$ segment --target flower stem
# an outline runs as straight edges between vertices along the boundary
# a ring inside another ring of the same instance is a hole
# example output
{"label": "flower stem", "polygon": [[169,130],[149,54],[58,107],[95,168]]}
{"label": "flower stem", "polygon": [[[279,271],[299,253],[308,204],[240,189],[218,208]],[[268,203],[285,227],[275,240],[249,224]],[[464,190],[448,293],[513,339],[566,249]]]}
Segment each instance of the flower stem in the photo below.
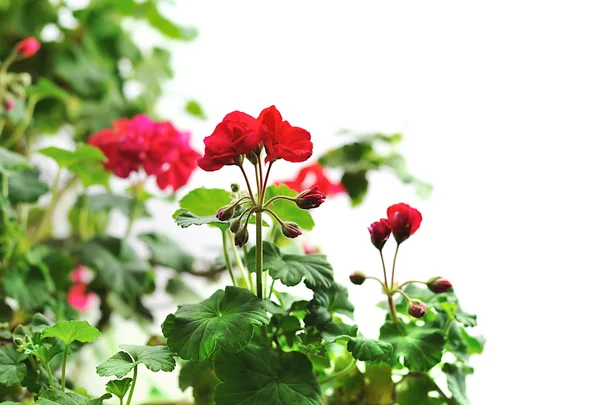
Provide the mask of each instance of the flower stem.
{"label": "flower stem", "polygon": [[393,260],[392,268],[392,272],[391,279],[390,288],[393,288],[395,271],[396,265],[397,256],[400,244],[398,244],[396,248]]}
{"label": "flower stem", "polygon": [[257,295],[259,299],[263,300],[263,290],[262,269],[263,265],[262,238],[262,212],[257,210],[256,215],[256,261],[256,279]]}
{"label": "flower stem", "polygon": [[254,197],[250,183],[247,175],[242,165],[240,164],[239,166],[241,170],[245,180],[248,190],[249,196],[253,204],[256,205],[256,201]]}
{"label": "flower stem", "polygon": [[423,284],[427,285],[427,283],[423,281],[411,280],[407,281],[406,281],[399,286],[398,288],[401,289],[405,286],[409,284],[415,284],[413,283]]}
{"label": "flower stem", "polygon": [[59,182],[62,172],[62,168],[59,168],[52,186],[51,191],[51,199],[49,204],[45,211],[34,238],[36,241],[45,236],[46,230],[48,226],[51,219],[52,214],[54,210],[58,200],[58,194],[57,194]]}
{"label": "flower stem", "polygon": [[386,269],[384,258],[382,252],[381,248],[379,251],[382,265],[383,270],[384,282],[384,283],[386,287],[391,287],[388,285]]}
{"label": "flower stem", "polygon": [[51,369],[50,368],[48,363],[44,363],[46,371],[48,375],[50,386],[52,388],[54,388],[54,381]]}
{"label": "flower stem", "polygon": [[132,398],[133,394],[137,379],[137,374],[138,368],[137,364],[134,368],[133,378],[130,390],[129,389],[129,394],[128,399],[126,405],[130,405]]}
{"label": "flower stem", "polygon": [[273,279],[271,285],[269,294],[268,296],[269,301],[271,297],[274,289],[275,279]]}
{"label": "flower stem", "polygon": [[390,311],[390,317],[392,320],[393,324],[397,327],[399,327],[399,325],[395,306],[392,295],[388,295],[388,303]]}
{"label": "flower stem", "polygon": [[223,252],[227,269],[231,278],[234,287],[236,285],[235,277],[234,277],[230,260],[228,252],[227,236],[227,232],[229,232],[225,229],[221,229],[222,234],[222,238]]}
{"label": "flower stem", "polygon": [[290,197],[281,195],[277,195],[269,199],[264,205],[265,207],[269,207],[273,202],[277,200],[282,199],[290,201],[295,202],[295,197]]}
{"label": "flower stem", "polygon": [[[252,275],[248,270],[248,275],[250,290],[254,292],[254,284]],[[244,254],[245,266],[247,266],[248,260],[248,251],[246,245],[244,245],[243,250]]]}
{"label": "flower stem", "polygon": [[266,189],[267,184],[271,169],[274,162],[272,160],[269,164],[264,180],[263,184],[263,188],[261,196],[261,200],[264,201],[264,200]]}
{"label": "flower stem", "polygon": [[23,117],[21,121],[10,136],[4,143],[3,146],[8,149],[15,143],[18,141],[18,140],[28,127],[33,116],[34,110],[36,105],[39,100],[37,97],[30,97],[28,101],[26,109]]}
{"label": "flower stem", "polygon": [[329,382],[342,376],[343,376],[351,371],[356,366],[357,360],[353,358],[352,359],[352,360],[346,367],[341,370],[337,372],[335,372],[329,375],[323,379],[318,381],[319,383],[320,384],[324,384]]}
{"label": "flower stem", "polygon": [[68,346],[66,346],[65,349],[63,357],[62,367],[62,371],[61,388],[63,392],[65,391],[66,375],[67,353],[68,355]]}
{"label": "flower stem", "polygon": [[224,232],[229,234],[229,242],[231,243],[234,259],[237,267],[239,268],[241,276],[248,288],[248,289],[252,290],[251,286],[251,282],[252,278],[250,276],[250,283],[247,279],[245,269],[246,271],[246,268],[235,246],[234,236],[233,234],[229,232]]}

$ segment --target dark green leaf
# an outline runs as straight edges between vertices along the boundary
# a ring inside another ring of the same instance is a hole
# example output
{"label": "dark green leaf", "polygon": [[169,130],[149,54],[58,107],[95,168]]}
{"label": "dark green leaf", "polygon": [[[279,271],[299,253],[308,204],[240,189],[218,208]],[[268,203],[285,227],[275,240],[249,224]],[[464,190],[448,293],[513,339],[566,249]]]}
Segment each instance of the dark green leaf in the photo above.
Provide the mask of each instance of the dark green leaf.
{"label": "dark green leaf", "polygon": [[380,331],[380,339],[394,345],[394,356],[392,360],[394,364],[398,362],[398,357],[403,356],[403,365],[411,371],[427,371],[441,361],[442,354],[445,342],[443,334],[440,330],[429,327],[419,327],[415,325],[408,325],[400,324],[397,328],[391,321],[387,321],[382,327]]}
{"label": "dark green leaf", "polygon": [[219,381],[216,376],[210,359],[200,361],[191,361],[187,363],[182,367],[179,378],[179,387],[183,392],[187,387],[192,387],[196,405],[214,405],[213,396],[214,390]]}
{"label": "dark green leaf", "polygon": [[191,100],[187,102],[186,107],[186,111],[192,115],[193,115],[201,119],[205,119],[207,118],[205,113],[201,106],[198,102]]}
{"label": "dark green leaf", "polygon": [[[290,286],[294,286],[298,284],[304,279],[306,285],[310,288],[322,287],[326,288],[331,286],[333,282],[333,269],[327,260],[325,255],[319,254],[304,255],[282,254],[276,245],[265,241],[263,244],[263,269],[268,270],[270,275],[275,279],[279,280],[285,285]],[[247,259],[249,271],[255,272],[255,246],[249,252]]]}
{"label": "dark green leaf", "polygon": [[307,304],[306,309],[307,314],[304,320],[307,325],[315,326],[321,329],[334,318],[332,318],[333,313],[341,314],[353,318],[354,307],[348,298],[348,290],[343,286],[335,282],[327,288],[323,287],[315,288],[313,299]]}
{"label": "dark green leaf", "polygon": [[0,280],[2,282],[5,292],[8,296],[17,300],[20,307],[29,310],[41,309],[53,300],[47,281],[42,271],[34,267],[24,270],[15,266],[5,271]]}
{"label": "dark green leaf", "polygon": [[26,203],[33,204],[43,195],[49,190],[48,185],[39,179],[39,170],[35,169],[31,170],[23,170],[8,177],[9,191],[9,201],[14,204],[21,203]]}
{"label": "dark green leaf", "polygon": [[[294,222],[301,228],[307,230],[312,230],[315,224],[310,213],[306,210],[301,209],[293,202],[288,200],[280,199],[273,203],[271,210],[276,213],[279,218],[284,221]],[[280,195],[290,197],[295,197],[298,193],[292,190],[285,185],[281,184],[268,186],[265,192],[265,201],[266,201],[273,197]]]}
{"label": "dark green leaf", "polygon": [[5,385],[9,386],[21,382],[25,377],[27,370],[26,364],[22,362],[27,358],[26,354],[18,352],[11,346],[0,346],[0,385]]}
{"label": "dark green leaf", "polygon": [[437,391],[437,386],[427,374],[415,372],[413,372],[403,377],[398,386],[397,397],[398,404],[423,405],[444,405],[446,402],[439,398],[429,396],[429,393]]}
{"label": "dark green leaf", "polygon": [[[442,368],[446,376],[447,380],[448,388],[452,394],[454,401],[459,405],[470,405],[470,402],[467,396],[466,383],[466,375],[465,371],[461,368],[453,364],[445,363]],[[468,373],[472,372],[472,369],[467,369]]]}
{"label": "dark green leaf", "polygon": [[103,401],[110,398],[111,394],[106,394],[98,398],[94,399],[87,398],[77,393],[73,392],[66,393],[56,388],[49,388],[41,394],[35,404],[44,405],[101,405]]}
{"label": "dark green leaf", "polygon": [[266,324],[268,320],[263,304],[256,296],[246,289],[228,286],[225,291],[219,290],[206,300],[198,304],[180,306],[175,313],[168,315],[162,326],[163,333],[166,338],[169,348],[184,359],[201,360],[207,358],[218,348],[230,352],[237,352],[243,349],[250,341],[254,332],[254,326],[260,326]]}
{"label": "dark green leaf", "polygon": [[125,351],[119,352],[97,367],[96,371],[101,376],[114,376],[121,378],[128,374],[133,368],[139,364],[143,364],[150,370],[156,372],[161,371],[172,372],[175,366],[175,361],[171,352],[164,346],[148,346],[120,345],[119,347]]}
{"label": "dark green leaf", "polygon": [[350,198],[353,206],[359,205],[363,200],[368,190],[368,186],[367,171],[358,171],[356,172],[346,172],[342,175],[341,182]]}
{"label": "dark green leaf", "polygon": [[92,342],[100,336],[100,331],[91,325],[86,321],[60,321],[53,326],[44,328],[42,334],[43,338],[51,337],[55,337],[64,342],[67,346],[76,341],[83,342]]}
{"label": "dark green leaf", "polygon": [[234,354],[221,351],[216,354],[214,362],[216,375],[223,383],[216,387],[214,397],[216,405],[246,405],[250,404],[273,405],[291,404],[304,405],[322,405],[320,387],[312,371],[312,364],[306,356],[298,352],[285,352],[253,346],[249,346],[244,351]]}
{"label": "dark green leaf", "polygon": [[353,357],[358,360],[365,361],[381,362],[389,360],[394,351],[393,346],[389,343],[376,340],[361,338],[363,337],[358,337],[354,338],[350,338],[347,345],[348,352],[351,352]]}
{"label": "dark green leaf", "polygon": [[147,246],[151,253],[151,260],[159,265],[171,268],[179,272],[184,272],[189,271],[194,261],[194,258],[183,250],[175,241],[165,235],[154,232],[137,235]]}
{"label": "dark green leaf", "polygon": [[106,385],[106,392],[114,395],[120,399],[124,398],[128,391],[130,387],[132,382],[132,378],[126,378],[119,380],[113,380],[109,381]]}

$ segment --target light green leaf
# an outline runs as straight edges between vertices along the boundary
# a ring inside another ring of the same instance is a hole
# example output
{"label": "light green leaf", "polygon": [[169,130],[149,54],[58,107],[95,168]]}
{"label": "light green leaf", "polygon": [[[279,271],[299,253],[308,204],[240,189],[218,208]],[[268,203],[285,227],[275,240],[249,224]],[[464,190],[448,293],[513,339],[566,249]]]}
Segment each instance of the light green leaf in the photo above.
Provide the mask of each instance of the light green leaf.
{"label": "light green leaf", "polygon": [[230,194],[228,191],[221,189],[214,189],[198,188],[191,191],[180,200],[180,207],[186,209],[196,216],[204,217],[205,216],[215,216],[219,209],[230,203],[231,199]]}
{"label": "light green leaf", "polygon": [[172,372],[176,364],[172,354],[166,346],[148,346],[120,345],[119,347],[125,351],[119,352],[100,365],[95,369],[100,376],[114,376],[121,378],[128,374],[133,368],[139,364],[143,364],[150,370],[156,372],[161,371]]}
{"label": "light green leaf", "polygon": [[[307,230],[312,230],[315,224],[310,213],[306,210],[300,208],[293,202],[288,200],[280,199],[273,203],[271,210],[275,212],[281,220],[297,223],[300,228]],[[274,196],[281,195],[294,198],[298,193],[283,184],[281,185],[272,185],[268,187],[265,192],[265,202]]]}
{"label": "light green leaf", "polygon": [[67,346],[76,341],[84,343],[87,342],[92,342],[100,336],[100,331],[91,325],[86,321],[60,321],[52,326],[44,329],[42,333],[42,338],[55,337],[64,342],[66,346]]}
{"label": "light green leaf", "polygon": [[209,216],[198,216],[192,213],[186,209],[178,209],[172,216],[176,223],[178,225],[183,228],[186,228],[192,225],[216,225],[220,227],[224,227],[228,228],[229,224],[225,222],[221,222],[217,219],[215,215]]}
{"label": "light green leaf", "polygon": [[437,386],[433,380],[426,374],[417,372],[412,372],[403,377],[398,386],[396,399],[398,404],[423,405],[442,405],[447,403],[439,398],[429,396],[429,393],[437,391]]}
{"label": "light green leaf", "polygon": [[25,377],[27,370],[26,364],[22,362],[28,357],[25,353],[17,352],[14,347],[6,345],[0,348],[0,385],[5,385],[9,386],[21,382]]}
{"label": "light green leaf", "polygon": [[124,398],[128,391],[130,387],[132,382],[132,378],[126,378],[119,380],[113,380],[109,381],[106,385],[106,392],[114,395],[120,399]]}
{"label": "light green leaf", "polygon": [[470,405],[470,402],[467,396],[466,379],[466,375],[471,373],[473,369],[467,368],[463,369],[453,364],[445,363],[442,369],[446,375],[448,388],[452,394],[452,396],[457,405]]}
{"label": "light green leaf", "polygon": [[441,330],[429,327],[419,327],[413,324],[408,325],[400,324],[397,328],[391,321],[387,321],[380,330],[380,339],[394,345],[394,353],[393,364],[397,363],[399,355],[403,357],[403,364],[411,371],[427,371],[441,361],[442,354],[445,342],[444,337]]}
{"label": "light green leaf", "polygon": [[46,98],[53,98],[57,99],[61,101],[68,101],[70,97],[69,93],[62,88],[58,86],[51,81],[45,78],[40,78],[36,84],[32,85],[27,88],[27,92],[29,97],[35,97],[39,99]]}
{"label": "light green leaf", "polygon": [[294,404],[299,405],[322,405],[320,386],[312,371],[312,364],[306,356],[298,352],[284,352],[273,349],[254,346],[248,346],[244,351],[234,354],[221,351],[216,354],[214,360],[216,376],[224,382],[216,387],[214,397],[216,405],[249,405],[253,404],[272,405]]}
{"label": "light green leaf", "polygon": [[0,172],[6,172],[21,169],[28,169],[32,168],[30,164],[25,157],[21,155],[8,150],[4,148],[0,147]]}
{"label": "light green leaf", "polygon": [[51,158],[56,161],[59,166],[68,170],[79,177],[85,187],[96,184],[103,185],[108,185],[108,181],[110,174],[103,169],[102,162],[106,159],[101,150],[88,144],[81,144],[73,151],[71,151],[55,147],[48,147],[37,151],[41,154]]}
{"label": "light green leaf", "polygon": [[351,352],[353,357],[358,360],[365,361],[381,362],[389,360],[394,351],[393,346],[389,343],[377,340],[367,339],[360,337],[350,338],[347,345],[348,352]]}
{"label": "light green leaf", "polygon": [[111,394],[106,394],[98,398],[94,399],[87,398],[77,393],[73,392],[66,393],[56,388],[49,388],[41,394],[35,404],[44,405],[101,405],[104,400],[111,398]]}
{"label": "light green leaf", "polygon": [[180,306],[174,314],[169,314],[161,327],[170,349],[184,359],[201,360],[209,357],[218,348],[230,352],[237,352],[243,349],[250,341],[254,332],[254,326],[262,326],[269,322],[263,304],[256,296],[246,289],[229,286],[224,290],[219,290],[206,300],[198,304]]}
{"label": "light green leaf", "polygon": [[186,107],[186,111],[192,115],[193,115],[203,120],[207,118],[205,113],[201,106],[198,102],[191,100],[187,102]]}
{"label": "light green leaf", "polygon": [[[300,255],[288,254],[282,254],[277,246],[269,242],[263,241],[263,269],[268,270],[270,275],[275,279],[279,280],[285,285],[290,286],[294,286],[298,284],[304,279],[306,285],[312,289],[319,287],[329,288],[333,282],[333,269],[323,254]],[[255,247],[249,250],[248,259],[248,270],[254,272],[256,267],[255,262]]]}
{"label": "light green leaf", "polygon": [[[388,405],[393,403],[394,393],[396,385],[392,379],[392,369],[388,365],[380,364],[368,363],[364,375],[368,382],[365,388],[365,403],[372,405]],[[399,404],[412,405],[412,402],[399,402]]]}
{"label": "light green leaf", "polygon": [[178,272],[185,272],[191,269],[194,259],[194,258],[182,249],[177,242],[163,234],[152,232],[138,235],[138,238],[144,242],[150,251],[151,255],[151,260],[155,263],[175,270]]}

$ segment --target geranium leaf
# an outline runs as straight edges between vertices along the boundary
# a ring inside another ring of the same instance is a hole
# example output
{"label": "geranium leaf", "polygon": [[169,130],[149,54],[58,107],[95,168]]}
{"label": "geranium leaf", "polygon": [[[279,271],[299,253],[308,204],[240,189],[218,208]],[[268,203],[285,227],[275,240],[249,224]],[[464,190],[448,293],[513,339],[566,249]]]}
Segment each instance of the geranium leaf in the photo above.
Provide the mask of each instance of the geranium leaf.
{"label": "geranium leaf", "polygon": [[189,270],[194,262],[194,258],[182,249],[178,243],[165,235],[154,232],[137,235],[147,246],[151,253],[151,259],[153,262],[163,266],[171,268],[179,272],[185,272]]}
{"label": "geranium leaf", "polygon": [[132,382],[132,378],[126,378],[119,380],[113,380],[109,381],[106,385],[106,392],[114,395],[120,399],[124,398],[128,391],[130,387]]}
{"label": "geranium leaf", "polygon": [[321,329],[334,318],[331,317],[335,313],[345,315],[352,319],[353,317],[354,305],[348,300],[348,290],[343,286],[335,282],[327,288],[323,287],[314,288],[314,293],[313,298],[306,306],[307,315],[304,319],[307,325],[314,326]]}
{"label": "geranium leaf", "polygon": [[230,193],[228,191],[221,189],[214,189],[198,188],[191,191],[180,200],[180,207],[186,209],[196,216],[215,216],[218,210],[224,206],[230,203],[231,199]]}
{"label": "geranium leaf", "polygon": [[183,228],[186,228],[192,225],[215,225],[226,229],[230,226],[228,223],[219,221],[215,215],[209,216],[199,216],[192,213],[186,209],[178,209],[172,216],[176,223],[178,225]]}
{"label": "geranium leaf", "polygon": [[185,364],[182,368],[179,377],[179,388],[183,391],[189,387],[192,387],[194,399],[196,404],[209,405],[214,405],[213,396],[215,386],[219,383],[212,366],[212,362],[209,358],[201,361],[191,361]]}
{"label": "geranium leaf", "polygon": [[66,346],[67,346],[76,341],[84,343],[87,342],[92,342],[100,336],[100,331],[91,325],[86,321],[60,321],[52,326],[45,328],[42,333],[42,338],[55,337],[64,342]]}
{"label": "geranium leaf", "polygon": [[254,346],[248,346],[244,351],[234,354],[221,351],[216,354],[214,360],[216,376],[224,382],[216,387],[214,397],[216,405],[248,405],[252,404],[271,405],[291,404],[304,405],[322,405],[320,386],[312,371],[312,364],[306,356],[298,352],[286,352]]}
{"label": "geranium leaf", "polygon": [[112,396],[108,393],[96,399],[87,398],[77,393],[73,392],[66,393],[56,388],[49,388],[41,394],[35,404],[44,405],[101,405],[104,400],[108,399]]}
{"label": "geranium leaf", "polygon": [[103,168],[102,163],[105,159],[105,157],[101,150],[88,144],[81,144],[73,151],[68,150],[55,147],[49,147],[39,150],[39,153],[55,160],[59,167],[65,168],[77,176],[82,182],[85,187],[96,184],[103,185],[108,185],[108,181],[110,174]]}
{"label": "geranium leaf", "polygon": [[97,367],[96,371],[101,376],[114,376],[121,378],[128,374],[133,368],[139,364],[143,364],[150,370],[155,372],[162,371],[168,372],[173,371],[175,364],[174,355],[164,346],[147,346],[125,345],[118,346],[125,351],[119,352]]}
{"label": "geranium leaf", "polygon": [[0,148],[0,172],[6,172],[18,170],[23,169],[30,169],[31,165],[24,156],[13,152],[1,147]]}
{"label": "geranium leaf", "polygon": [[419,327],[413,324],[409,325],[401,324],[397,327],[388,320],[380,330],[380,339],[394,345],[394,352],[393,363],[397,363],[399,355],[403,357],[403,364],[411,371],[427,371],[441,361],[442,354],[445,343],[444,337],[440,329],[428,327]]}
{"label": "geranium leaf", "polygon": [[437,386],[433,380],[426,374],[417,372],[412,372],[403,377],[398,386],[396,399],[398,404],[423,405],[442,405],[447,403],[440,398],[429,396],[429,393],[437,391]]}
{"label": "geranium leaf", "polygon": [[447,363],[443,365],[442,371],[446,374],[448,388],[452,394],[453,398],[458,405],[470,405],[470,402],[467,396],[466,385],[466,375],[473,370],[469,368],[464,369],[452,364]]}
{"label": "geranium leaf", "polygon": [[22,362],[28,357],[25,353],[18,352],[14,347],[6,345],[0,348],[0,385],[5,385],[10,386],[19,383],[24,379],[27,372],[26,364]]}
{"label": "geranium leaf", "polygon": [[360,337],[350,338],[347,345],[348,352],[351,352],[353,357],[358,360],[365,361],[381,362],[389,360],[395,350],[390,343],[377,340],[367,339]]}
{"label": "geranium leaf", "polygon": [[218,290],[212,296],[198,304],[180,306],[174,314],[168,315],[162,326],[163,333],[166,338],[168,347],[184,359],[201,360],[207,358],[218,348],[230,352],[237,352],[243,349],[250,341],[253,335],[254,327],[264,325],[269,321],[262,302],[248,290],[236,287],[229,286],[224,290]]}
{"label": "geranium leaf", "polygon": [[22,203],[27,203],[31,204],[37,202],[37,200],[49,190],[49,186],[38,178],[40,173],[38,169],[33,169],[31,170],[23,170],[8,177],[9,195],[9,199],[13,204]]}
{"label": "geranium leaf", "polygon": [[191,100],[187,102],[186,107],[186,111],[192,115],[193,115],[203,120],[207,118],[206,114],[199,103],[195,101]]}
{"label": "geranium leaf", "polygon": [[[309,212],[298,207],[294,202],[288,200],[280,199],[274,202],[271,208],[272,211],[276,213],[279,218],[284,221],[294,222],[303,229],[308,230],[312,230],[315,224],[310,213]],[[282,184],[268,186],[265,192],[265,201],[278,195],[290,197],[295,197],[298,193],[288,187],[288,186]]]}
{"label": "geranium leaf", "polygon": [[[333,269],[327,260],[325,255],[319,254],[304,255],[286,254],[282,254],[279,248],[274,244],[265,241],[263,244],[263,269],[268,270],[270,275],[275,279],[279,280],[284,284],[288,286],[294,286],[300,283],[304,279],[306,284],[309,288],[326,287],[330,287],[333,282]],[[255,247],[249,250],[248,259],[248,267],[249,271],[254,272],[256,267],[255,260]]]}

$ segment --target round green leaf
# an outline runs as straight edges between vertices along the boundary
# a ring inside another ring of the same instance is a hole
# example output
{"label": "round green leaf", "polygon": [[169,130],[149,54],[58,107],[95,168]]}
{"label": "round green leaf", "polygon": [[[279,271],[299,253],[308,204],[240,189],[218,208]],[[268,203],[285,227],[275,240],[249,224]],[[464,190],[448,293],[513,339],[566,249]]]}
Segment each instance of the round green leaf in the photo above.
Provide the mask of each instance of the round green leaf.
{"label": "round green leaf", "polygon": [[43,330],[42,337],[44,338],[51,337],[55,337],[64,342],[67,346],[76,341],[83,342],[92,342],[100,336],[100,331],[91,325],[86,321],[60,321],[54,325]]}
{"label": "round green leaf", "polygon": [[114,376],[121,378],[128,374],[133,368],[139,364],[143,364],[150,370],[155,372],[162,371],[170,372],[174,370],[175,364],[174,355],[164,346],[149,346],[121,345],[120,348],[126,350],[117,353],[96,368],[97,373],[101,376]]}
{"label": "round green leaf", "polygon": [[403,364],[412,371],[427,371],[440,362],[445,343],[444,334],[438,329],[427,327],[419,327],[415,325],[406,325],[400,324],[398,328],[388,320],[380,330],[380,339],[390,343],[394,346],[394,363],[401,355],[404,359]]}
{"label": "round green leaf", "polygon": [[215,216],[218,210],[231,202],[230,192],[222,189],[214,189],[198,188],[191,191],[180,200],[180,207],[188,210],[193,214],[201,217],[204,216]]}
{"label": "round green leaf", "polygon": [[228,286],[225,291],[219,290],[206,300],[198,304],[180,306],[175,313],[168,315],[162,326],[163,333],[167,340],[168,347],[184,359],[202,360],[210,356],[217,347],[229,352],[237,352],[243,349],[250,341],[253,335],[254,326],[263,326],[269,321],[262,302],[256,296],[246,289]]}
{"label": "round green leaf", "polygon": [[389,360],[395,350],[390,343],[377,340],[367,339],[360,337],[350,338],[347,345],[348,352],[351,352],[353,357],[358,360],[365,361],[381,362]]}
{"label": "round green leaf", "polygon": [[132,382],[132,378],[126,378],[119,380],[113,380],[109,381],[106,385],[106,393],[112,394],[121,399],[125,397],[130,387]]}
{"label": "round green leaf", "polygon": [[21,362],[27,358],[26,354],[18,352],[11,346],[3,346],[0,350],[0,384],[9,386],[21,382],[24,378],[26,374],[26,364]]}

